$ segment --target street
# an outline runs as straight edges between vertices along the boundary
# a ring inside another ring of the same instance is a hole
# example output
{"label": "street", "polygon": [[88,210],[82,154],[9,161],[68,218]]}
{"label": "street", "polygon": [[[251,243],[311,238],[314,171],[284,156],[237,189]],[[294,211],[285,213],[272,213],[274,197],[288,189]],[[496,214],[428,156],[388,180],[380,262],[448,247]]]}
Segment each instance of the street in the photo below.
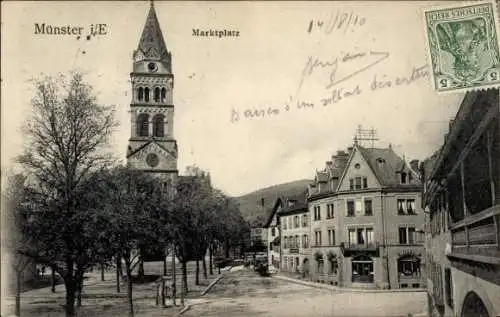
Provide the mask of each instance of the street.
{"label": "street", "polygon": [[241,269],[232,272],[225,277],[204,297],[190,302],[191,308],[182,316],[225,316],[229,317],[242,316],[294,316],[298,317],[315,316],[394,316],[423,315],[427,310],[426,296],[424,292],[398,292],[358,293],[339,290],[335,291],[312,287],[269,277],[260,277],[254,272],[245,269]]}

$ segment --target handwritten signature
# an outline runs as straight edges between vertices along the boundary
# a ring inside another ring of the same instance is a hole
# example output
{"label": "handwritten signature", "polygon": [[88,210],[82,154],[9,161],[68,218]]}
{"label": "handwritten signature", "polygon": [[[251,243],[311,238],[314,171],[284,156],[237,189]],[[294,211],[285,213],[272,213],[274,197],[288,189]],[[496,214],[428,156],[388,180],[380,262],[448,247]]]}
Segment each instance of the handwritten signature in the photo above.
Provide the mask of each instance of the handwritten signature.
{"label": "handwritten signature", "polygon": [[[329,89],[336,85],[349,79],[373,67],[389,57],[391,53],[383,51],[379,52],[371,50],[367,52],[349,53],[344,54],[340,57],[336,57],[329,61],[325,61],[321,60],[317,57],[309,56],[305,66],[302,72],[297,91],[298,94],[306,78],[312,76],[316,70],[322,69],[326,69],[330,71],[329,80],[324,88]],[[376,59],[370,61],[354,71],[346,74],[340,78],[336,78],[339,65],[348,62],[361,60],[362,61],[366,61],[368,57],[376,57]]]}

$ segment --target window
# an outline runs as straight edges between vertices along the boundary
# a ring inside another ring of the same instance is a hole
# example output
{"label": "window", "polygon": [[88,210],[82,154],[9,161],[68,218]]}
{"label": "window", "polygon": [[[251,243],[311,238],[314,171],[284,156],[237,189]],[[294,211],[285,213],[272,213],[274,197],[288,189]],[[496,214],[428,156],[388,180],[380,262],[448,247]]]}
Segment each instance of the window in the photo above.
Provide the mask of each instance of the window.
{"label": "window", "polygon": [[406,182],[406,178],[407,174],[404,172],[402,172],[401,175],[401,184],[406,184],[407,180]]}
{"label": "window", "polygon": [[365,230],[361,228],[357,229],[357,244],[364,244],[366,243],[365,238]]}
{"label": "window", "polygon": [[374,242],[374,233],[373,228],[366,228],[366,243],[369,244],[373,244]]}
{"label": "window", "polygon": [[353,257],[351,262],[352,266],[351,272],[352,270],[352,282],[363,283],[373,283],[374,279],[374,274],[373,260],[369,257],[365,255],[360,255]]}
{"label": "window", "polygon": [[347,201],[347,216],[353,217],[355,214],[355,208],[354,201]]}
{"label": "window", "polygon": [[353,179],[349,179],[350,186],[350,190],[353,190],[354,188],[354,180]]}
{"label": "window", "polygon": [[321,211],[320,206],[315,206],[314,209],[314,220],[316,221],[321,220]]}
{"label": "window", "polygon": [[139,87],[138,90],[138,97],[137,95],[138,101],[142,101],[144,98],[144,89],[141,87]]}
{"label": "window", "polygon": [[360,214],[362,211],[362,201],[359,199],[358,198],[355,202],[355,212],[356,214]]}
{"label": "window", "polygon": [[415,214],[415,200],[413,199],[408,199],[407,201],[406,199],[407,209],[407,213],[410,214]]}
{"label": "window", "polygon": [[399,230],[399,243],[402,244],[415,244],[416,242],[416,235],[415,228],[413,227],[400,227]]}
{"label": "window", "polygon": [[408,244],[414,244],[416,243],[415,228],[411,227],[409,227],[408,230]]}
{"label": "window", "polygon": [[399,243],[402,244],[407,244],[407,233],[406,228],[401,228],[400,226],[399,231]]}
{"label": "window", "polygon": [[149,134],[149,115],[143,113],[139,115],[136,123],[137,133],[138,136],[148,136]]}
{"label": "window", "polygon": [[275,227],[272,227],[271,232],[271,236],[274,237],[275,235]]}
{"label": "window", "polygon": [[156,102],[160,102],[160,88],[156,87],[154,90],[154,101]]}
{"label": "window", "polygon": [[421,270],[420,259],[415,256],[411,255],[407,256],[404,256],[398,259],[398,276],[400,280],[404,279],[408,279],[419,278],[421,275]]}
{"label": "window", "polygon": [[145,87],[147,88],[144,88],[144,98],[145,102],[149,102],[150,97],[149,94],[149,88]]}
{"label": "window", "polygon": [[296,228],[300,227],[300,221],[299,216],[295,216],[294,219],[294,227]]}
{"label": "window", "polygon": [[372,204],[372,200],[370,199],[366,199],[364,200],[365,214],[366,216],[370,216],[373,215]]}
{"label": "window", "polygon": [[283,223],[282,224],[283,230],[286,230],[287,228],[287,220],[285,216],[284,218],[281,219],[283,219]]}
{"label": "window", "polygon": [[453,281],[451,275],[451,271],[449,268],[445,268],[445,277],[444,275],[445,283],[445,294],[446,302],[449,307],[453,308]]}
{"label": "window", "polygon": [[334,218],[334,205],[332,204],[328,204],[327,207],[327,219],[329,219]]}
{"label": "window", "polygon": [[368,188],[367,179],[367,177],[363,177],[363,188]]}
{"label": "window", "polygon": [[322,238],[321,231],[316,231],[315,234],[315,246],[321,246],[322,244]]}
{"label": "window", "polygon": [[331,229],[329,229],[328,232],[328,240],[329,246],[334,246],[335,244],[335,230]]}
{"label": "window", "polygon": [[398,213],[400,214],[404,214],[405,212],[405,200],[403,199],[398,199],[397,202]]}
{"label": "window", "polygon": [[299,248],[300,244],[299,246],[300,242],[299,239],[300,239],[298,235],[296,235],[294,239],[294,248]]}
{"label": "window", "polygon": [[351,228],[353,229],[348,229],[348,234],[349,244],[352,245],[373,244],[374,244],[374,232],[373,228],[356,228],[358,229]]}
{"label": "window", "polygon": [[403,215],[407,214],[410,215],[415,215],[416,213],[416,208],[415,199],[397,199],[397,204],[398,214]]}
{"label": "window", "polygon": [[307,227],[308,225],[308,216],[306,215],[302,215],[302,227]]}
{"label": "window", "polygon": [[353,245],[357,244],[356,234],[356,230],[354,229],[349,229],[348,231],[349,245]]}
{"label": "window", "polygon": [[359,189],[363,188],[361,186],[362,178],[360,177],[356,177],[355,180],[355,189]]}
{"label": "window", "polygon": [[333,258],[333,259],[329,261],[329,274],[337,274],[338,270],[338,263],[336,258]]}
{"label": "window", "polygon": [[161,91],[161,102],[164,103],[166,102],[166,88],[162,88]]}
{"label": "window", "polygon": [[324,262],[322,258],[317,260],[316,273],[320,273],[320,274],[324,273]]}
{"label": "window", "polygon": [[302,237],[302,246],[303,248],[307,248],[309,247],[308,244],[308,235],[306,234],[305,233]]}
{"label": "window", "polygon": [[153,126],[154,136],[159,137],[163,137],[164,135],[164,116],[160,114],[158,114],[154,116],[153,121]]}

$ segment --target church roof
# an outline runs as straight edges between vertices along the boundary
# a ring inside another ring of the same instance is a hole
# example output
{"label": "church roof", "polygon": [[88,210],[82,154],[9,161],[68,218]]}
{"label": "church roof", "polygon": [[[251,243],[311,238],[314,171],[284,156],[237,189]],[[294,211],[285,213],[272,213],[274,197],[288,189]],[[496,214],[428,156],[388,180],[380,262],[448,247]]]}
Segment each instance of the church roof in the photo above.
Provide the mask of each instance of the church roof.
{"label": "church roof", "polygon": [[151,5],[145,24],[139,43],[137,51],[142,51],[142,52],[146,58],[153,59],[162,60],[168,57],[168,53],[167,49],[162,33],[155,10],[153,2],[151,0]]}

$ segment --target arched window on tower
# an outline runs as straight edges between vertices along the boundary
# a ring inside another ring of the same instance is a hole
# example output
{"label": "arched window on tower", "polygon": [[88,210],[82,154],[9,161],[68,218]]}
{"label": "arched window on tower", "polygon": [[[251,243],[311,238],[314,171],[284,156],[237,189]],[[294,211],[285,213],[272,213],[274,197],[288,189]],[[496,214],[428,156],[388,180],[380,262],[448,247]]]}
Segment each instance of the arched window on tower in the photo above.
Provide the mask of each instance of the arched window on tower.
{"label": "arched window on tower", "polygon": [[166,88],[162,88],[161,91],[161,102],[164,103],[166,102]]}
{"label": "arched window on tower", "polygon": [[144,93],[145,97],[144,95],[145,102],[149,102],[149,96],[150,98],[149,93],[149,88],[147,87],[145,88],[144,89]]}
{"label": "arched window on tower", "polygon": [[139,87],[138,90],[138,97],[137,95],[138,101],[142,101],[144,98],[144,89],[141,87]]}
{"label": "arched window on tower", "polygon": [[156,87],[154,91],[154,101],[156,102],[160,102],[160,88]]}
{"label": "arched window on tower", "polygon": [[164,137],[165,133],[164,132],[165,128],[164,127],[164,115],[160,114],[158,114],[154,116],[153,121],[153,135],[157,137]]}
{"label": "arched window on tower", "polygon": [[137,135],[142,137],[143,136],[148,136],[149,134],[149,115],[144,113],[143,113],[138,116],[136,124],[137,130]]}

